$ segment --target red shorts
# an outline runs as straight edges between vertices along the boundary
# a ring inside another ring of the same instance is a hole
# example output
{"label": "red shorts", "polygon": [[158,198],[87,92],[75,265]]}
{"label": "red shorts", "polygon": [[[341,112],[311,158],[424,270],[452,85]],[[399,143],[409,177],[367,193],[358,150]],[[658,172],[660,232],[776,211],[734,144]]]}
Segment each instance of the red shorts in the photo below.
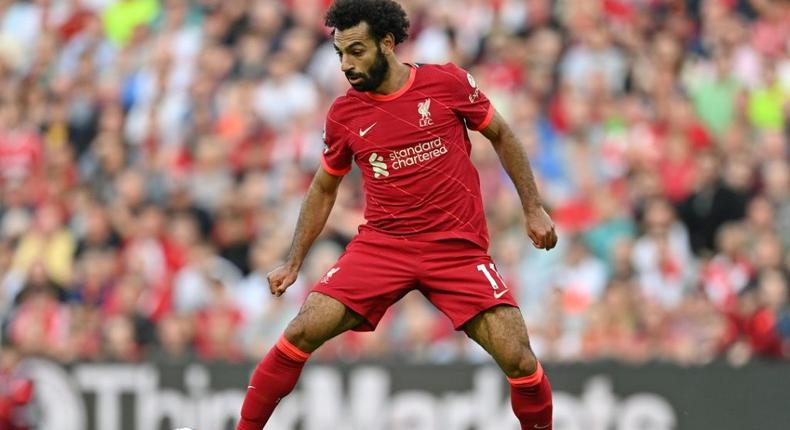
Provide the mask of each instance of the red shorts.
{"label": "red shorts", "polygon": [[464,324],[484,310],[500,305],[518,306],[511,291],[496,271],[491,257],[479,246],[466,240],[418,241],[385,235],[376,232],[364,231],[355,237],[336,263],[311,290],[335,298],[367,321],[353,330],[360,331],[373,331],[388,308],[413,289],[418,289],[433,305],[450,318],[456,330],[460,330]]}

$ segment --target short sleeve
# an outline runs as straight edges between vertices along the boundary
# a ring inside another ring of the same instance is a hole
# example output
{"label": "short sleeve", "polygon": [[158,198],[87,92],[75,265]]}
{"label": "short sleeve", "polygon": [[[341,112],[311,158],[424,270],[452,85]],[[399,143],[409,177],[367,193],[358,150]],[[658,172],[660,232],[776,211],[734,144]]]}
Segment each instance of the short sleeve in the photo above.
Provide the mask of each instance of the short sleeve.
{"label": "short sleeve", "polygon": [[451,95],[452,104],[451,107],[456,114],[464,118],[468,128],[472,130],[481,130],[488,126],[494,114],[494,109],[488,98],[478,86],[473,76],[465,70],[451,63],[448,63],[441,67],[449,74],[447,81],[450,86],[449,90]]}
{"label": "short sleeve", "polygon": [[329,173],[336,176],[342,176],[348,173],[351,169],[353,154],[348,144],[345,131],[333,118],[333,109],[330,109],[325,124],[323,135],[323,141],[324,145],[323,154],[321,158],[321,163],[325,170]]}

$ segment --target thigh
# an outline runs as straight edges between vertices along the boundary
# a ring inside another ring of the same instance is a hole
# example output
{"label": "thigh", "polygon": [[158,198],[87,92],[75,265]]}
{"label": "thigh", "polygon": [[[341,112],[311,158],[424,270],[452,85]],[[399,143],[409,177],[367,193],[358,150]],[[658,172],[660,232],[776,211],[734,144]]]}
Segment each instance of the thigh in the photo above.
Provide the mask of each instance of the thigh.
{"label": "thigh", "polygon": [[284,333],[286,339],[303,352],[311,353],[323,343],[340,334],[356,327],[364,322],[364,318],[348,308],[342,303],[328,296],[314,292],[309,294],[296,317],[290,322]]}
{"label": "thigh", "polygon": [[356,237],[333,267],[317,282],[312,291],[333,298],[363,318],[363,322],[352,329],[358,331],[373,331],[389,307],[416,286],[415,268],[416,260],[415,254],[408,251],[409,245],[400,240],[369,234],[365,234]]}
{"label": "thigh", "polygon": [[481,313],[464,325],[463,329],[467,335],[478,343],[489,353],[508,376],[513,377],[524,376],[531,373],[536,365],[534,355],[531,350],[527,328],[519,309],[508,306],[498,306]]}
{"label": "thigh", "polygon": [[466,323],[482,312],[500,305],[517,306],[513,293],[498,272],[490,256],[481,247],[466,241],[459,240],[435,243],[428,246],[422,256],[420,275],[420,290],[437,308],[450,318],[456,330],[460,330]]}

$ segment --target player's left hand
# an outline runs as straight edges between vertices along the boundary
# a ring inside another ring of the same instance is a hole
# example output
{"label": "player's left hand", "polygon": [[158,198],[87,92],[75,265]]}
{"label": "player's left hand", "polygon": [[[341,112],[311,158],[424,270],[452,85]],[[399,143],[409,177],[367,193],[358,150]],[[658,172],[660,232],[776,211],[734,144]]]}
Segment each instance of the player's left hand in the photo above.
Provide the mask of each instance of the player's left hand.
{"label": "player's left hand", "polygon": [[555,225],[543,207],[539,207],[526,213],[526,226],[528,235],[536,248],[541,249],[550,250],[556,245],[558,238],[555,229]]}

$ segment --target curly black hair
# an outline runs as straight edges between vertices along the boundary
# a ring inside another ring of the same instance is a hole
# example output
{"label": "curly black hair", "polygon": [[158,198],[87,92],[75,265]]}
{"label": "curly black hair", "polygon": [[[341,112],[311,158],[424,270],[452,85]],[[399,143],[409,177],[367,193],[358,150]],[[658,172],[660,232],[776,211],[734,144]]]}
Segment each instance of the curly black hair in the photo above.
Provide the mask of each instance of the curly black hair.
{"label": "curly black hair", "polygon": [[410,23],[406,14],[401,5],[392,0],[335,0],[328,10],[325,19],[325,25],[341,31],[355,26],[364,21],[368,23],[371,35],[377,42],[382,40],[389,33],[393,34],[396,45],[407,39]]}

